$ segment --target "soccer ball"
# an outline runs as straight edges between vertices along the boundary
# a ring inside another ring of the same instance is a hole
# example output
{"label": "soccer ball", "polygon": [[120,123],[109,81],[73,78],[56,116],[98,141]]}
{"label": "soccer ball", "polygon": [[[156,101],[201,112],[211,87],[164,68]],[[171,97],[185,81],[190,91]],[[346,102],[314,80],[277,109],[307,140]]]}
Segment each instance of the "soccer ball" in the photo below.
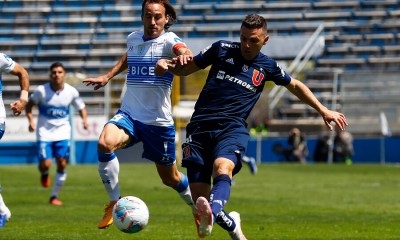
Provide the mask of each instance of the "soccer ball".
{"label": "soccer ball", "polygon": [[146,227],[148,223],[149,217],[149,211],[147,206],[140,198],[132,196],[127,196],[118,200],[116,204],[114,205],[112,213],[113,218],[113,222],[116,227],[123,232],[128,233],[136,233],[140,231]]}

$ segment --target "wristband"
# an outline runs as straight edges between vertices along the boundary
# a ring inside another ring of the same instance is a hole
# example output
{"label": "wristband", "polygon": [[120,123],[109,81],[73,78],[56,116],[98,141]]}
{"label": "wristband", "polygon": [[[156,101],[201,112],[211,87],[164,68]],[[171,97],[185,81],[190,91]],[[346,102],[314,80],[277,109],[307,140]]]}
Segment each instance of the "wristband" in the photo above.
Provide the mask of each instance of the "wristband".
{"label": "wristband", "polygon": [[24,90],[21,90],[20,96],[20,100],[22,100],[28,102],[28,91]]}

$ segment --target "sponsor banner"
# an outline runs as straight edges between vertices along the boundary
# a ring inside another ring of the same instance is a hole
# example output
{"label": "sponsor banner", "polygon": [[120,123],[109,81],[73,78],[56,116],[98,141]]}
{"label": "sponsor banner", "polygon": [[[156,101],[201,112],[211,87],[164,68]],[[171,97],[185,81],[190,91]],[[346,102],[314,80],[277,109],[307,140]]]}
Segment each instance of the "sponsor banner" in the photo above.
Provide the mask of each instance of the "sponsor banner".
{"label": "sponsor banner", "polygon": [[[36,141],[36,132],[29,132],[29,125],[26,116],[19,116],[18,118],[9,116],[6,120],[6,130],[4,135],[1,141],[2,143],[9,142],[25,142]],[[105,116],[88,116],[89,128],[85,130],[82,125],[82,119],[76,114],[73,121],[73,136],[76,141],[85,140],[98,140],[99,137],[104,125],[109,119]],[[35,123],[37,120],[35,117]]]}

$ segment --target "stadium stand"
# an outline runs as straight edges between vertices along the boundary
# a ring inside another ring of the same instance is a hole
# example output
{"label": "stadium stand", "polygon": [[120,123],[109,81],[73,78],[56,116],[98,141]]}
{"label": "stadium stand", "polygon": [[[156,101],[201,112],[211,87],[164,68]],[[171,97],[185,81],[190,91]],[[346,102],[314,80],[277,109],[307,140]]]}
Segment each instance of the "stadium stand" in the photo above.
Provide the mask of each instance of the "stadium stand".
{"label": "stadium stand", "polygon": [[[186,40],[212,38],[238,38],[241,19],[247,14],[255,12],[266,17],[271,38],[278,36],[303,37],[312,35],[319,26],[323,25],[324,29],[321,35],[324,41],[324,47],[321,54],[314,54],[299,77],[306,82],[317,95],[328,107],[332,106],[332,99],[337,98],[337,108],[357,120],[357,116],[351,114],[354,108],[350,106],[349,96],[356,96],[367,90],[363,87],[356,87],[364,84],[374,86],[374,81],[347,84],[349,79],[358,78],[356,73],[388,73],[399,72],[400,54],[400,0],[357,0],[341,1],[337,0],[287,1],[226,1],[176,0],[171,1],[178,11],[179,20],[171,29]],[[141,8],[140,1],[126,0],[63,0],[5,0],[0,3],[0,51],[6,52],[28,69],[31,75],[32,89],[46,81],[49,64],[55,61],[63,62],[71,74],[69,80],[78,87],[88,105],[89,114],[102,114],[105,104],[104,91],[93,91],[79,83],[83,76],[102,74],[115,63],[125,51],[125,38],[131,31],[141,28],[140,12]],[[280,101],[279,107],[270,115],[273,121],[279,122],[278,126],[283,126],[300,117],[309,123],[318,118],[314,111],[295,101],[285,94]],[[123,73],[109,86],[112,105],[111,115],[117,109],[124,78]],[[3,97],[7,105],[17,95],[18,89],[12,78],[5,75],[3,79],[5,87]],[[341,70],[336,96],[332,96],[333,77],[336,68]],[[271,57],[288,64],[294,59],[288,58],[288,54],[282,52]],[[398,88],[393,84],[393,79],[381,87]],[[389,121],[400,129],[400,125],[392,117]],[[380,75],[378,82],[386,82],[386,75]],[[396,117],[400,120],[400,111],[396,110]],[[393,102],[389,99],[388,106]]]}

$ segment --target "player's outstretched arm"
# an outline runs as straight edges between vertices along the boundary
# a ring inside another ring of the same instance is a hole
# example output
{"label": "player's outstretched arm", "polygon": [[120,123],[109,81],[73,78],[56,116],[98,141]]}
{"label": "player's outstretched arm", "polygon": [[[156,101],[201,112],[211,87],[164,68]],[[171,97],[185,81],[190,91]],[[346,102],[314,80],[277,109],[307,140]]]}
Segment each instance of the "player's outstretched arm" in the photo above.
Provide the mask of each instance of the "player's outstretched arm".
{"label": "player's outstretched arm", "polygon": [[87,86],[94,86],[94,90],[97,90],[106,85],[112,78],[120,73],[128,67],[127,62],[127,53],[125,53],[121,58],[108,73],[104,74],[104,75],[93,78],[88,78],[82,81]]}
{"label": "player's outstretched arm", "polygon": [[334,129],[330,122],[335,122],[336,126],[343,131],[348,124],[344,115],[344,114],[334,111],[328,109],[320,102],[306,85],[296,79],[292,78],[290,84],[286,85],[285,87],[302,101],[315,109],[319,112],[322,117],[324,121],[326,126],[332,131]]}
{"label": "player's outstretched arm", "polygon": [[108,74],[93,78],[88,78],[84,80],[83,81],[84,84],[86,84],[86,86],[94,86],[94,90],[96,90],[100,89],[100,88],[105,86],[111,78],[107,78],[109,77],[106,75]]}
{"label": "player's outstretched arm", "polygon": [[193,60],[193,58],[188,58],[185,60],[186,64],[184,62],[182,65],[182,59],[179,59],[183,57],[182,55],[171,60],[165,59],[160,59],[156,64],[155,69],[155,73],[160,76],[161,76],[168,71],[174,74],[175,75],[182,76],[186,76],[191,74],[201,69],[197,66]]}
{"label": "player's outstretched arm", "polygon": [[14,68],[10,73],[18,77],[19,79],[19,83],[21,90],[20,98],[17,100],[11,103],[10,106],[12,111],[15,116],[19,116],[25,108],[26,105],[28,101],[29,87],[30,83],[29,82],[29,77],[28,73],[20,64],[16,63]]}

